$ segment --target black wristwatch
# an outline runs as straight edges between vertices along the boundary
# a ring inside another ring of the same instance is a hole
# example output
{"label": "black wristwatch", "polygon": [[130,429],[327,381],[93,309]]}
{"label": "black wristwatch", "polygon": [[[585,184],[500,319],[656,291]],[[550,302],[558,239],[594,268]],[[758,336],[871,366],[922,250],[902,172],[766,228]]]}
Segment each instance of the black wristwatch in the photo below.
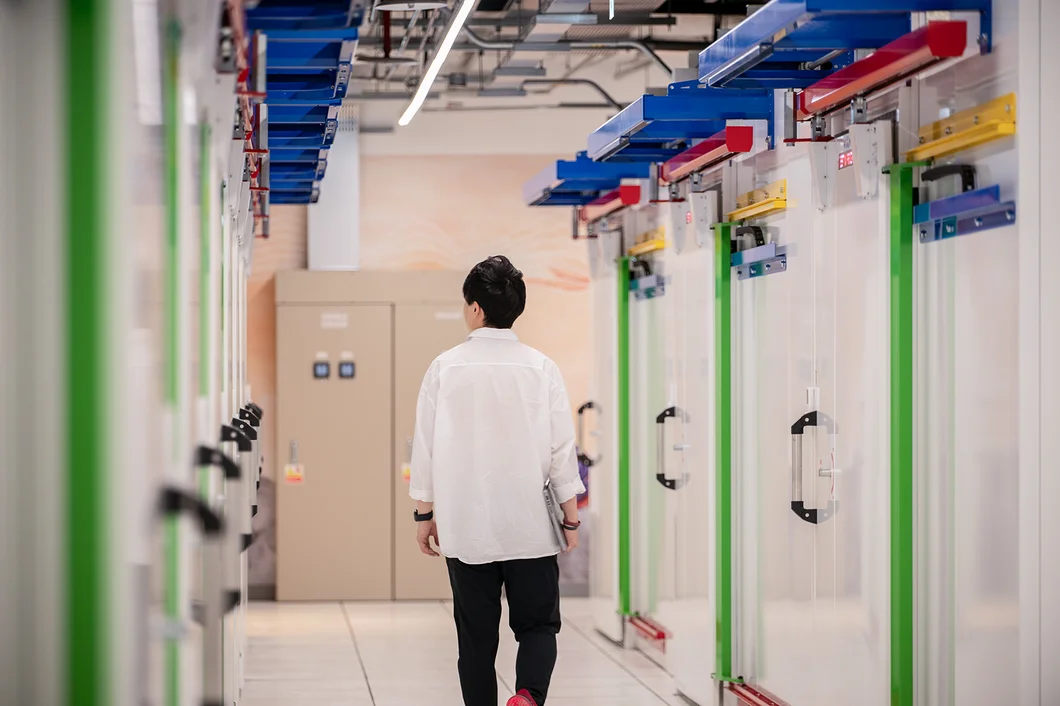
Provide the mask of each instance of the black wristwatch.
{"label": "black wristwatch", "polygon": [[417,522],[427,522],[433,520],[434,516],[433,510],[425,514],[421,514],[416,510],[414,510],[414,520]]}

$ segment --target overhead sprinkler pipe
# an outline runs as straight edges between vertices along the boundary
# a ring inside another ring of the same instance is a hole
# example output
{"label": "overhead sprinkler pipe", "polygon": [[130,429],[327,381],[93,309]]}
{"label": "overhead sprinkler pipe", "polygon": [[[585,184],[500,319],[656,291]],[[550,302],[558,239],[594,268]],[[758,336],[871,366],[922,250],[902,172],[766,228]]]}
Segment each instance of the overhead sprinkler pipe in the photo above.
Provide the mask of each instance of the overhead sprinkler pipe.
{"label": "overhead sprinkler pipe", "polygon": [[427,96],[433,84],[467,19],[474,7],[476,0],[461,0],[459,7],[447,27],[443,41],[436,51],[429,66],[423,76],[410,104],[399,120],[399,126],[407,126],[419,110]]}
{"label": "overhead sprinkler pipe", "polygon": [[381,11],[383,30],[383,56],[388,59],[390,56],[392,44],[391,33],[391,25],[389,19],[390,11]]}
{"label": "overhead sprinkler pipe", "polygon": [[592,50],[612,51],[617,50],[636,50],[643,54],[665,74],[668,80],[672,79],[672,69],[648,44],[639,40],[612,40],[591,42],[575,41],[561,41],[549,43],[527,43],[516,41],[494,41],[484,39],[469,28],[463,27],[463,33],[475,47],[486,50],[517,51],[555,51]]}

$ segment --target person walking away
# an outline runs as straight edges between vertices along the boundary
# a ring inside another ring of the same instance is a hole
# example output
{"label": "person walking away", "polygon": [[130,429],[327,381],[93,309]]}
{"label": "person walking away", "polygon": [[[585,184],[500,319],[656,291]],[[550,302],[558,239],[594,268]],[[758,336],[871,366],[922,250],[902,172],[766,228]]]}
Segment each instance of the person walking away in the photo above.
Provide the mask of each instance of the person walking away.
{"label": "person walking away", "polygon": [[414,514],[420,551],[431,556],[445,555],[452,589],[459,651],[458,673],[465,706],[497,706],[498,688],[495,663],[499,642],[502,586],[507,597],[510,626],[518,643],[516,691],[507,706],[544,706],[557,656],[557,635],[560,630],[558,544],[542,490],[550,483],[564,514],[562,525],[569,551],[578,546],[577,495],[585,491],[578,472],[573,421],[568,395],[558,367],[542,353],[521,343],[511,328],[525,308],[526,289],[521,272],[504,256],[494,256],[473,267],[463,284],[464,315],[470,334],[466,341],[438,357],[427,370],[419,395],[410,474],[410,496],[418,502]]}

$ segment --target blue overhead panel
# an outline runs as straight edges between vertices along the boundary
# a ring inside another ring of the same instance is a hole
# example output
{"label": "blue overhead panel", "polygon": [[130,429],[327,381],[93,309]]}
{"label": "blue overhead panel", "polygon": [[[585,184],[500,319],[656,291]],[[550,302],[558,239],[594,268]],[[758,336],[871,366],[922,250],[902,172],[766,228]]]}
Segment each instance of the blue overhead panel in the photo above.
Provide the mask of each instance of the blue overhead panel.
{"label": "blue overhead panel", "polygon": [[252,31],[261,31],[267,39],[266,74],[266,103],[269,108],[269,128],[270,200],[272,204],[314,203],[319,196],[320,184],[326,172],[327,157],[337,130],[339,109],[347,91],[364,5],[362,0],[262,0],[247,12],[247,28]]}
{"label": "blue overhead panel", "polygon": [[583,206],[596,199],[602,192],[611,191],[619,187],[623,179],[647,179],[650,175],[650,165],[646,163],[639,164],[621,163],[612,164],[595,162],[584,152],[579,152],[574,161],[558,160],[526,183],[523,188],[525,202],[531,206],[549,205],[554,206]]}
{"label": "blue overhead panel", "polygon": [[588,156],[595,161],[626,162],[664,162],[690,147],[694,142],[714,135],[725,128],[727,120],[767,120],[771,123],[773,115],[773,94],[767,90],[712,89],[694,81],[671,83],[665,96],[643,95],[588,136]]}
{"label": "blue overhead panel", "polygon": [[875,50],[910,32],[912,28],[911,13],[929,11],[969,11],[981,13],[981,49],[990,51],[991,0],[771,0],[699,54],[699,80],[711,87],[752,88],[805,88],[855,61],[854,50]]}

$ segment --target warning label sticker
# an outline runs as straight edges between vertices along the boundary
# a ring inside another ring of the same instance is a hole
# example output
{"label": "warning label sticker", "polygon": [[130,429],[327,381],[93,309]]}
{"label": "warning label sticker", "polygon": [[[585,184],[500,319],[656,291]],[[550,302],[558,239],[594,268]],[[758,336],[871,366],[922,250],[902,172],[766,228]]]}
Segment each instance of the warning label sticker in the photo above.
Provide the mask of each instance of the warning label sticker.
{"label": "warning label sticker", "polygon": [[291,465],[286,465],[284,469],[284,474],[285,482],[289,484],[302,484],[304,481],[304,469],[302,465],[298,464],[293,464]]}

